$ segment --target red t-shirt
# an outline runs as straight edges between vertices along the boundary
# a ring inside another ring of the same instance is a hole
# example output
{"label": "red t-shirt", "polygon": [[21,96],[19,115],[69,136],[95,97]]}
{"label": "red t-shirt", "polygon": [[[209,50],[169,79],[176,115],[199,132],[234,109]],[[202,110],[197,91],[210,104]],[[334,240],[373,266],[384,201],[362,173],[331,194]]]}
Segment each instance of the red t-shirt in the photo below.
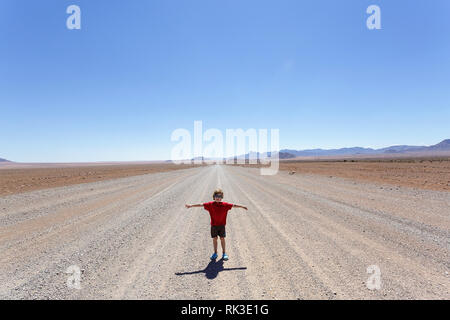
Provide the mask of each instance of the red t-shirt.
{"label": "red t-shirt", "polygon": [[203,206],[205,210],[209,211],[211,219],[211,225],[215,226],[226,225],[226,219],[228,211],[233,207],[233,204],[222,202],[211,201],[211,202],[204,203]]}

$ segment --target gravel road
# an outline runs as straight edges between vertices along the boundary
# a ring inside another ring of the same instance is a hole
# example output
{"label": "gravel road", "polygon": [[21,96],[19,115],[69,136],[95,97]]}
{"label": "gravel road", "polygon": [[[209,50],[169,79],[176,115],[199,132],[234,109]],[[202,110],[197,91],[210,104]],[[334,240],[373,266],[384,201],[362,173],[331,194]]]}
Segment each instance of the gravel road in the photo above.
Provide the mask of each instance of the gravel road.
{"label": "gravel road", "polygon": [[[347,179],[316,175],[279,173],[275,176],[261,176],[258,169],[233,166],[213,166],[200,167],[56,188],[0,197],[0,298],[5,299],[430,299],[450,299],[450,193],[358,182]],[[211,201],[212,190],[220,186],[225,192],[225,201],[248,206],[249,210],[231,209],[227,222],[227,251],[231,260],[211,262],[212,244],[209,233],[209,214],[201,208],[185,209],[184,204]],[[66,283],[77,275],[68,273],[69,266],[80,271],[80,290]],[[368,273],[368,266],[381,273]],[[369,285],[380,283],[379,290]]]}

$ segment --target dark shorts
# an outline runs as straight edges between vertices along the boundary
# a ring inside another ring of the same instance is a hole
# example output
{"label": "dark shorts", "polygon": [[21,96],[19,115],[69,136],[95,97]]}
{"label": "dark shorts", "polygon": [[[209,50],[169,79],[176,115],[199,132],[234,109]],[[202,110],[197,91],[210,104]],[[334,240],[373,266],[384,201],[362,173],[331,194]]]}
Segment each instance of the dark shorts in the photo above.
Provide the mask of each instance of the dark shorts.
{"label": "dark shorts", "polygon": [[225,225],[220,225],[222,226],[211,226],[211,236],[212,238],[216,238],[217,236],[221,237],[225,237],[226,236]]}

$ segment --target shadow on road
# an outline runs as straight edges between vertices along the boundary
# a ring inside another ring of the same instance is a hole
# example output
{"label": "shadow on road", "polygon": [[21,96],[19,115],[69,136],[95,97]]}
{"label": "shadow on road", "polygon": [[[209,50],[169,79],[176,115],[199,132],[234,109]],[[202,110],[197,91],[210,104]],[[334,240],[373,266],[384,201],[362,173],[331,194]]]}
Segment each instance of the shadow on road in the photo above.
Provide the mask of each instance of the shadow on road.
{"label": "shadow on road", "polygon": [[179,276],[186,275],[205,273],[205,275],[208,279],[212,279],[216,278],[219,272],[224,271],[241,270],[245,270],[248,268],[246,267],[228,268],[224,268],[223,265],[224,261],[221,259],[217,261],[212,261],[207,265],[205,269],[196,271],[189,272],[175,273],[175,274]]}

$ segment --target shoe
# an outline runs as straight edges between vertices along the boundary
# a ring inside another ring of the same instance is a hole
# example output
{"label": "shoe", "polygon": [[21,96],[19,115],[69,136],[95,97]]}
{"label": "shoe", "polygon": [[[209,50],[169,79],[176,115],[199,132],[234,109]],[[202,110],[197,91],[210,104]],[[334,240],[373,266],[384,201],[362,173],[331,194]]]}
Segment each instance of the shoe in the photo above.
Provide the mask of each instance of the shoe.
{"label": "shoe", "polygon": [[225,252],[222,257],[223,260],[226,261],[230,258],[228,256]]}
{"label": "shoe", "polygon": [[214,260],[218,257],[217,253],[213,253],[213,255],[211,255],[210,259],[213,260]]}

